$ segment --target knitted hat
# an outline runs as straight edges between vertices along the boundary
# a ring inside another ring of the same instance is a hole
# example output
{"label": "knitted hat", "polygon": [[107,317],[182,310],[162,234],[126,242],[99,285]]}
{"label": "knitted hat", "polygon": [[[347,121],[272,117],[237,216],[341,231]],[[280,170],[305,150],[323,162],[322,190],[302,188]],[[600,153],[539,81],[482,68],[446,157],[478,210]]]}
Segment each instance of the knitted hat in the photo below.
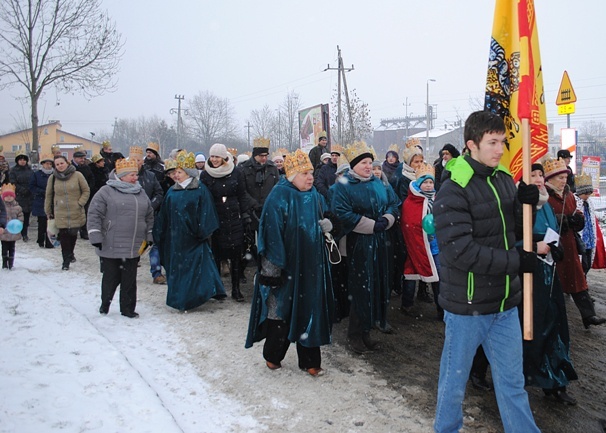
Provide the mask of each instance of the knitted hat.
{"label": "knitted hat", "polygon": [[331,158],[331,154],[329,153],[323,153],[320,158],[320,162],[321,160],[322,162],[326,159],[328,158],[329,159]]}
{"label": "knitted hat", "polygon": [[408,147],[404,150],[403,155],[403,162],[409,166],[414,157],[418,155],[423,156],[423,152],[421,148],[415,145]]}
{"label": "knitted hat", "polygon": [[16,198],[15,187],[13,184],[7,183],[9,184],[4,184],[0,189],[0,195],[3,200],[4,200],[9,196],[13,196],[11,197]]}
{"label": "knitted hat", "polygon": [[593,186],[592,179],[589,175],[582,173],[582,174],[575,176],[575,186],[576,190],[575,192],[577,196],[584,194],[593,194]]}
{"label": "knitted hat", "polygon": [[197,163],[201,162],[205,162],[206,160],[206,159],[203,153],[197,153],[195,157],[195,162]]}
{"label": "knitted hat", "polygon": [[543,166],[545,175],[545,179],[546,181],[555,176],[564,173],[568,173],[568,170],[564,161],[562,160],[556,160],[550,157],[543,162]]}
{"label": "knitted hat", "polygon": [[378,160],[373,160],[372,165],[373,169],[375,167],[382,167],[382,162]]}
{"label": "knitted hat", "polygon": [[451,144],[449,143],[445,143],[440,152],[441,155],[443,151],[447,151],[451,154],[453,158],[456,158],[460,156],[460,152]]}
{"label": "knitted hat", "polygon": [[211,146],[211,147],[209,151],[209,155],[210,157],[215,156],[221,157],[223,159],[228,159],[230,156],[225,145],[220,143],[216,143]]}
{"label": "knitted hat", "polygon": [[350,165],[346,163],[339,165],[337,169],[335,174],[338,175],[344,174],[346,172],[350,169]]}
{"label": "knitted hat", "polygon": [[325,131],[323,131],[319,134],[318,138],[318,142],[319,141],[324,138],[325,139],[327,139],[327,132]]}
{"label": "knitted hat", "polygon": [[121,178],[130,173],[137,173],[139,169],[138,170],[138,165],[136,160],[119,159],[115,164],[115,172],[118,178]]}
{"label": "knitted hat", "polygon": [[304,173],[308,171],[312,171],[314,169],[307,153],[303,152],[301,149],[297,149],[294,153],[287,155],[284,162],[284,168],[287,179],[292,180],[296,174],[300,173]]}
{"label": "knitted hat", "polygon": [[543,174],[544,176],[545,172],[542,164],[538,163],[533,163],[531,167],[531,172],[538,170],[540,170]]}
{"label": "knitted hat", "polygon": [[239,164],[250,159],[249,155],[245,154],[241,154],[237,156],[237,164]]}
{"label": "knitted hat", "polygon": [[147,144],[146,151],[150,151],[154,152],[158,157],[160,154],[160,147],[159,143],[151,142]]}

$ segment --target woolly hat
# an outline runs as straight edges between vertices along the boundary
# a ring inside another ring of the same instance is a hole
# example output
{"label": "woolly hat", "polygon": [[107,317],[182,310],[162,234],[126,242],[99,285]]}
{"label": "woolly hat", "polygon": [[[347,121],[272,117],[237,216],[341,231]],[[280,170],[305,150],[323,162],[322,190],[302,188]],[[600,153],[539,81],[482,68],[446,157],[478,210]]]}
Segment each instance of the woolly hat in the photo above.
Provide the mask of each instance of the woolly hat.
{"label": "woolly hat", "polygon": [[197,153],[195,157],[195,162],[197,163],[201,162],[205,162],[206,160],[206,159],[203,153]]}
{"label": "woolly hat", "polygon": [[238,165],[243,162],[248,160],[251,158],[246,154],[241,154],[237,156],[237,163]]}
{"label": "woolly hat", "polygon": [[440,152],[440,156],[442,153],[442,152],[446,150],[447,151],[451,154],[453,158],[456,158],[460,156],[460,152],[451,144],[449,143],[445,143]]}
{"label": "woolly hat", "polygon": [[393,150],[390,150],[386,152],[385,158],[387,161],[387,158],[391,155],[395,157],[396,158],[396,162],[399,162],[399,156],[397,151]]}
{"label": "woolly hat", "polygon": [[415,145],[414,145],[405,149],[403,153],[403,161],[406,165],[410,165],[411,162],[415,156],[419,155],[423,157],[423,153],[422,149]]}
{"label": "woolly hat", "polygon": [[378,160],[373,160],[372,165],[373,169],[375,167],[382,167],[382,162]]}
{"label": "woolly hat", "polygon": [[326,159],[328,158],[329,159],[331,158],[331,154],[329,153],[323,153],[320,158],[320,162],[321,160],[322,162]]}
{"label": "woolly hat", "polygon": [[274,162],[279,161],[284,161],[284,157],[281,155],[277,155],[272,158],[273,163]]}
{"label": "woolly hat", "polygon": [[543,174],[544,176],[545,172],[542,164],[538,163],[533,163],[531,167],[531,172],[538,170],[540,170]]}
{"label": "woolly hat", "polygon": [[16,198],[15,187],[13,184],[7,183],[9,184],[4,184],[0,189],[0,195],[3,200],[4,200],[9,196],[13,196],[11,197]]}
{"label": "woolly hat", "polygon": [[584,173],[580,175],[575,176],[575,186],[576,190],[575,192],[577,196],[584,194],[593,194],[593,185],[592,180],[590,176]]}
{"label": "woolly hat", "polygon": [[253,144],[253,148],[252,155],[253,157],[264,154],[269,154],[270,139],[262,137],[259,137],[254,139]]}
{"label": "woolly hat", "polygon": [[350,165],[348,163],[344,163],[340,165],[339,165],[335,173],[337,176],[343,174],[349,170],[350,169]]}
{"label": "woolly hat", "polygon": [[223,159],[227,160],[230,156],[225,145],[220,143],[216,143],[211,146],[211,147],[209,151],[209,157],[216,156],[220,157]]}
{"label": "woolly hat", "polygon": [[253,147],[252,156],[254,157],[259,155],[268,154],[269,154],[269,147]]}
{"label": "woolly hat", "polygon": [[557,152],[557,157],[558,159],[565,158],[572,158],[572,156],[569,150],[567,149],[562,149]]}

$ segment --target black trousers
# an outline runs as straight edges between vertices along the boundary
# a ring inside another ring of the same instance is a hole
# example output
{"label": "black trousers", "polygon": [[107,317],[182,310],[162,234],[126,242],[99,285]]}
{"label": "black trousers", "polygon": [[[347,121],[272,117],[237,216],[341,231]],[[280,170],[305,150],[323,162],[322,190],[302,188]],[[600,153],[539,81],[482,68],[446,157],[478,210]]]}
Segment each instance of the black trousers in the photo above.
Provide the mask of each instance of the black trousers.
{"label": "black trousers", "polygon": [[13,266],[15,254],[15,247],[16,241],[1,241],[2,259],[2,268],[6,268],[11,269]]}
{"label": "black trousers", "polygon": [[38,245],[43,246],[50,248],[53,246],[51,241],[47,233],[47,228],[48,218],[45,216],[37,216],[38,226],[38,230],[37,241]]}
{"label": "black trousers", "polygon": [[121,313],[130,313],[134,312],[136,305],[137,286],[136,282],[139,257],[130,259],[123,259],[101,258],[101,270],[103,274],[102,281],[102,291],[101,296],[102,306],[108,309],[119,284],[120,286],[120,309]]}
{"label": "black trousers", "polygon": [[242,245],[238,245],[231,248],[223,248],[214,240],[211,246],[216,265],[220,273],[221,271],[221,260],[229,260],[230,264],[230,273],[232,290],[239,290],[241,273],[240,271],[242,255]]}
{"label": "black trousers", "polygon": [[71,259],[72,254],[73,256],[77,238],[79,228],[73,228],[71,229],[60,229],[59,232],[58,237],[61,245],[63,262],[69,262]]}
{"label": "black trousers", "polygon": [[581,292],[571,294],[572,299],[579,310],[582,318],[585,319],[596,315],[595,308],[587,289]]}
{"label": "black trousers", "polygon": [[28,212],[23,212],[23,217],[24,217],[22,230],[21,233],[23,237],[27,237],[28,235],[28,230],[31,212],[32,211]]}
{"label": "black trousers", "polygon": [[[267,319],[267,334],[263,349],[263,355],[264,359],[275,364],[279,364],[285,357],[291,342],[288,340],[289,326],[287,322],[282,320],[275,320]],[[309,348],[304,346],[297,342],[296,345],[299,369],[321,368],[321,354],[320,347]]]}

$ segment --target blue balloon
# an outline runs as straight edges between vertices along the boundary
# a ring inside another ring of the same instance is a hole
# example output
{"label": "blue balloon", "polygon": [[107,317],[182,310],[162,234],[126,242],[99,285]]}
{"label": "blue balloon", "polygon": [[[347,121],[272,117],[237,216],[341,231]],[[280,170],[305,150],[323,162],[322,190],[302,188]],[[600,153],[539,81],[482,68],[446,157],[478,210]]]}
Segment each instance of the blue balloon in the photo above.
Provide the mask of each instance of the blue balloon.
{"label": "blue balloon", "polygon": [[7,231],[12,234],[19,234],[23,228],[23,224],[20,220],[16,219],[13,219],[8,222],[6,226]]}
{"label": "blue balloon", "polygon": [[433,214],[427,214],[422,220],[422,227],[425,232],[429,235],[431,235],[435,234],[435,230],[434,219]]}

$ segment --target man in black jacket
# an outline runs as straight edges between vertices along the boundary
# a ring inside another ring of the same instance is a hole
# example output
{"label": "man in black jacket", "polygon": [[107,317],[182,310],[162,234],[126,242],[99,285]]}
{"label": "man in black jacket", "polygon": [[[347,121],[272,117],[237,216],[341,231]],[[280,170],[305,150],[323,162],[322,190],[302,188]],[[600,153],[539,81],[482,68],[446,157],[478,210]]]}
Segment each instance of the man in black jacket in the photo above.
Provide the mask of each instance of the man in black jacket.
{"label": "man in black jacket", "polygon": [[[86,160],[86,153],[81,150],[76,150],[73,154],[73,158],[72,163],[75,167],[78,172],[82,173],[91,191],[93,191],[95,186],[95,178]],[[80,228],[80,235],[81,239],[89,240],[86,224],[84,226]],[[88,209],[90,202],[92,198],[92,194],[91,194],[85,206],[85,212],[88,213]]]}
{"label": "man in black jacket", "polygon": [[117,160],[125,158],[123,154],[119,152],[113,152],[112,146],[110,141],[105,140],[102,144],[102,148],[99,154],[104,158],[105,162],[105,168],[107,169],[108,173],[115,169],[115,163]]}
{"label": "man in black jacket", "polygon": [[322,194],[328,201],[328,191],[331,186],[335,183],[336,179],[336,173],[338,160],[340,156],[340,153],[336,151],[332,151],[330,154],[330,160],[326,164],[322,164],[319,168],[315,169],[318,171],[315,177],[314,185],[320,194]]}
{"label": "man in black jacket", "polygon": [[434,427],[435,432],[451,432],[460,430],[463,423],[462,404],[473,358],[478,347],[482,345],[491,365],[497,400],[506,432],[539,432],[529,406],[522,366],[522,338],[517,308],[521,298],[521,286],[517,271],[532,272],[536,264],[536,254],[515,249],[516,202],[535,205],[538,201],[538,188],[521,183],[518,191],[508,170],[500,164],[506,141],[505,127],[502,119],[495,114],[485,111],[471,113],[465,124],[464,137],[471,154],[457,158],[450,166],[433,206],[437,238],[439,242],[440,282],[439,304],[445,311],[445,338],[440,368],[437,406]]}

